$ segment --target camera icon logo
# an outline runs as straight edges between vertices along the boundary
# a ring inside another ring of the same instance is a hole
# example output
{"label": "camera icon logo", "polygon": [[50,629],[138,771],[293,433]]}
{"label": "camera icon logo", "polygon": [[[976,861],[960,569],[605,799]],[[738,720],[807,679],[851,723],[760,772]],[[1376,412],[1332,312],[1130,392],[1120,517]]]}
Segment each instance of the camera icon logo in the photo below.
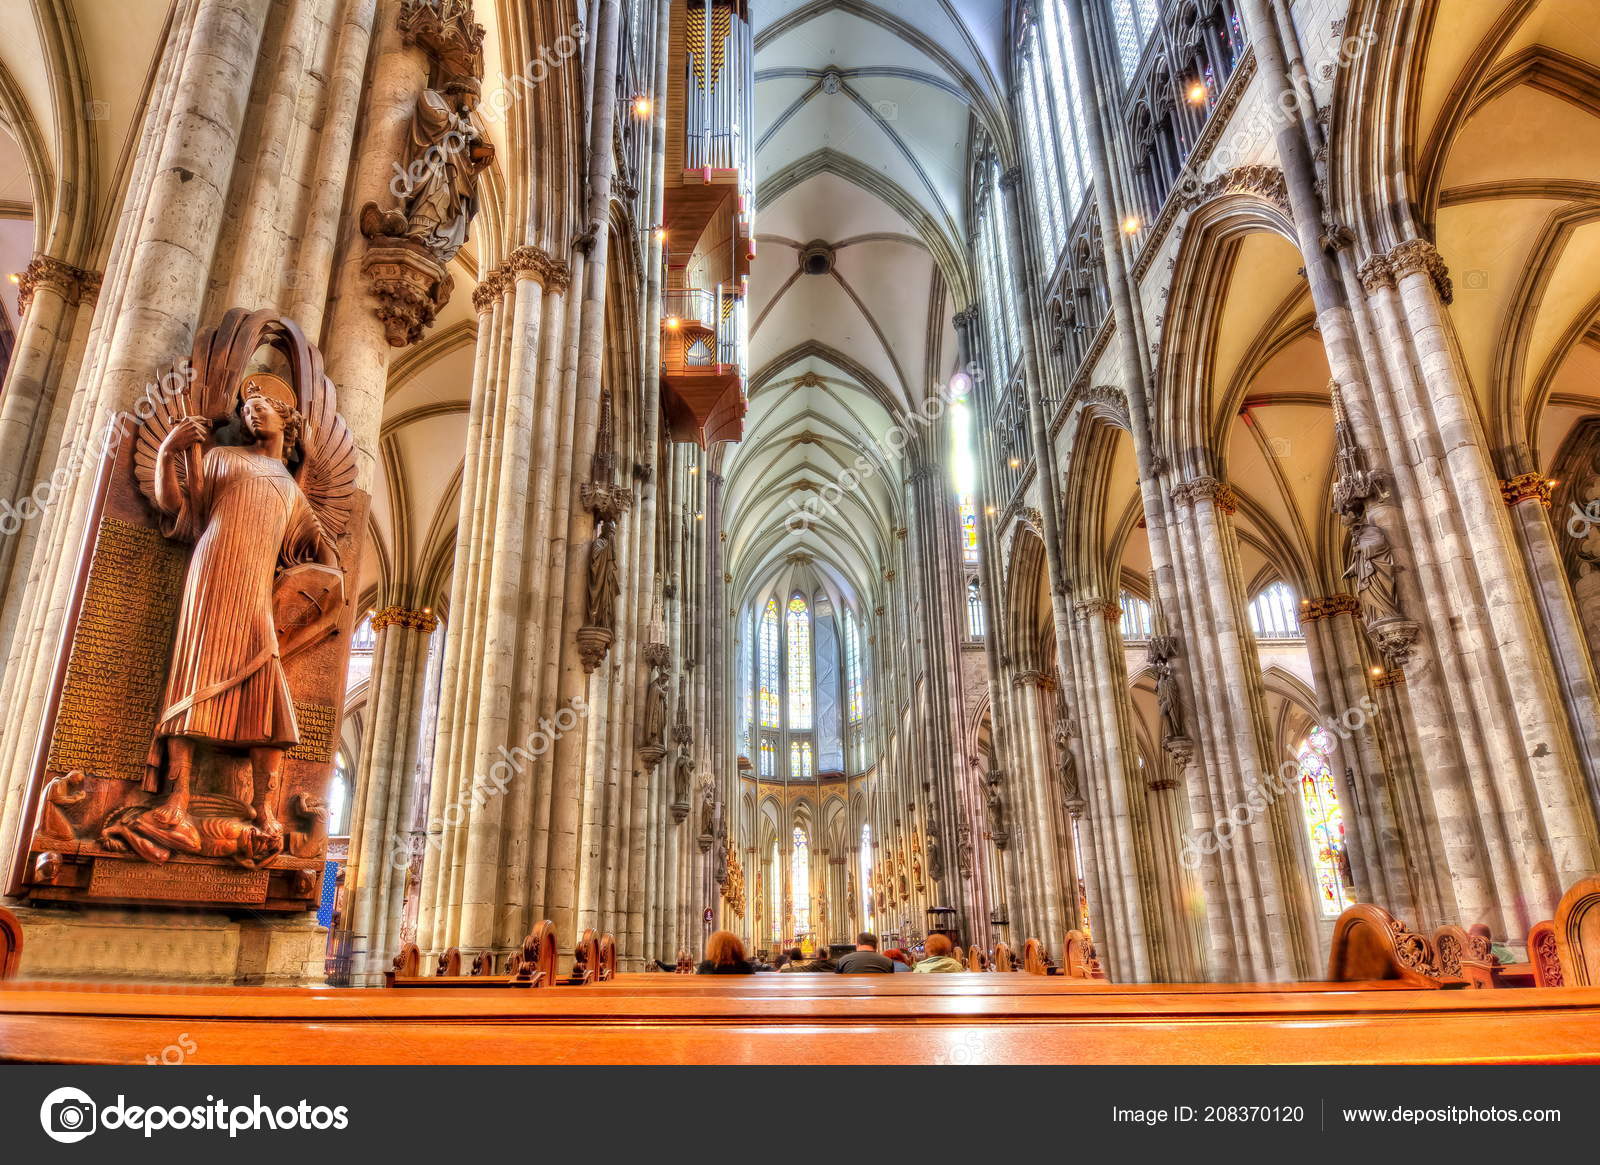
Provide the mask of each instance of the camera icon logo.
{"label": "camera icon logo", "polygon": [[45,1133],[56,1142],[69,1144],[81,1141],[97,1130],[97,1105],[85,1092],[73,1087],[62,1087],[51,1092],[43,1101],[40,1111],[41,1124]]}

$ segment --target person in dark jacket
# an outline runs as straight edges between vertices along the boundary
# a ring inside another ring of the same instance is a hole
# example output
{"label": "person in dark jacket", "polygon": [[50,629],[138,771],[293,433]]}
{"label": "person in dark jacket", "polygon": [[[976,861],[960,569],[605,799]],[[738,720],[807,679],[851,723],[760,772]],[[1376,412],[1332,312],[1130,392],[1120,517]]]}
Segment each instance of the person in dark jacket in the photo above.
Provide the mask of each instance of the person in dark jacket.
{"label": "person in dark jacket", "polygon": [[877,936],[870,932],[863,932],[857,937],[856,949],[837,960],[837,972],[843,974],[870,973],[890,973],[894,971],[895,964],[878,951],[879,941]]}
{"label": "person in dark jacket", "polygon": [[707,938],[704,958],[697,969],[697,974],[753,974],[755,969],[747,958],[741,940],[730,931],[716,931]]}

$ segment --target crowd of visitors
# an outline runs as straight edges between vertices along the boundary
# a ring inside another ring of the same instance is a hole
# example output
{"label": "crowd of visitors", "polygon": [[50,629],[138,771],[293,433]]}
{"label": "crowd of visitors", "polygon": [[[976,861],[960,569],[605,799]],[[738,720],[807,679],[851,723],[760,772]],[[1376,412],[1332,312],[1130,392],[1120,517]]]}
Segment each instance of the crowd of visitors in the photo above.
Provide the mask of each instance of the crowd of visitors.
{"label": "crowd of visitors", "polygon": [[859,933],[854,949],[835,959],[828,948],[821,946],[808,958],[800,947],[792,947],[778,955],[770,965],[748,956],[740,937],[729,931],[717,931],[707,938],[704,960],[697,967],[698,974],[747,974],[775,970],[781,973],[828,973],[851,974],[908,972],[927,973],[963,972],[966,968],[953,955],[953,943],[947,935],[931,934],[926,941],[922,958],[904,949],[896,948],[880,953],[878,936],[870,932]]}

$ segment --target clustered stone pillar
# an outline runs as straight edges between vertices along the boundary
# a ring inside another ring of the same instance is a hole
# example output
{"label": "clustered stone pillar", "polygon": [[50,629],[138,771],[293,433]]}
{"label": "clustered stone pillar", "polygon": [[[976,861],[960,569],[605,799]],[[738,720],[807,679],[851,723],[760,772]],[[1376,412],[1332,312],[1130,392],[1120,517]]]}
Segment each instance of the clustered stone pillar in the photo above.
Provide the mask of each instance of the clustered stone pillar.
{"label": "clustered stone pillar", "polygon": [[439,622],[433,611],[391,605],[380,610],[370,619],[375,639],[361,751],[350,808],[350,856],[345,870],[346,925],[362,958],[351,969],[355,985],[379,985],[399,942],[406,885],[413,859],[412,826],[416,815],[417,769],[425,746],[423,709],[432,636]]}

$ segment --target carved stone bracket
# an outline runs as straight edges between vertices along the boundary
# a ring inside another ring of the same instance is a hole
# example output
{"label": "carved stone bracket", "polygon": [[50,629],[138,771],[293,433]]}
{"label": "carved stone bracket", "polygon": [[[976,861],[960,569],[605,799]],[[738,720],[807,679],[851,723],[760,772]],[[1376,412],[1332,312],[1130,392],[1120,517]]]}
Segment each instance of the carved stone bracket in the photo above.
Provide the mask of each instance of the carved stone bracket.
{"label": "carved stone bracket", "polygon": [[642,648],[642,655],[645,662],[653,667],[664,669],[670,667],[671,657],[671,650],[667,644],[658,642],[645,643]]}
{"label": "carved stone bracket", "polygon": [[1420,629],[1417,622],[1403,618],[1389,618],[1367,623],[1367,629],[1389,669],[1394,672],[1403,669],[1410,660],[1418,640]]}
{"label": "carved stone bracket", "polygon": [[1169,735],[1163,741],[1163,747],[1180,769],[1186,768],[1193,760],[1195,748],[1193,739],[1185,735]]}
{"label": "carved stone bracket", "polygon": [[372,240],[362,264],[362,271],[378,304],[375,313],[384,326],[386,341],[393,347],[405,347],[419,340],[448,302],[454,286],[453,277],[428,249],[417,243],[378,236],[369,236]]}
{"label": "carved stone bracket", "polygon": [[1281,170],[1275,167],[1259,164],[1249,164],[1233,168],[1197,188],[1186,198],[1186,205],[1192,209],[1214,198],[1232,194],[1251,194],[1270,202],[1287,217],[1292,217],[1285,179]]}
{"label": "carved stone bracket", "polygon": [[434,67],[435,78],[455,76],[481,76],[483,71],[483,43],[486,30],[476,22],[470,0],[403,0],[397,22],[404,45],[421,47],[429,56]]}
{"label": "carved stone bracket", "polygon": [[578,629],[575,635],[581,660],[586,673],[593,673],[601,663],[613,638],[613,633],[609,628],[587,625]]}
{"label": "carved stone bracket", "polygon": [[612,483],[596,482],[585,482],[580,489],[580,498],[584,507],[594,513],[598,518],[614,522],[631,507],[632,493],[628,487]]}

